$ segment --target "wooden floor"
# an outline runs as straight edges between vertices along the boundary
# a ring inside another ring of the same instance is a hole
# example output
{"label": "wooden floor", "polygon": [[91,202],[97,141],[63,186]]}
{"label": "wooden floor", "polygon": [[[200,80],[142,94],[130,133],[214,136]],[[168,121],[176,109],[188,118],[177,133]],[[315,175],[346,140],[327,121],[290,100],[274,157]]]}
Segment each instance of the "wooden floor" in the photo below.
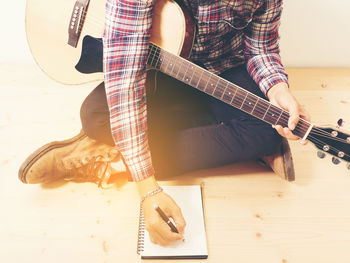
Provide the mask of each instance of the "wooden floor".
{"label": "wooden floor", "polygon": [[[69,138],[80,130],[79,112],[80,104],[95,84],[76,87],[57,84],[47,77],[34,65],[0,65],[0,90],[1,94],[0,113],[0,206],[1,210],[0,225],[0,262],[83,262],[87,263],[106,262],[140,262],[136,249],[138,214],[138,198],[134,184],[123,181],[113,189],[101,190],[91,183],[78,184],[59,182],[48,185],[24,185],[17,178],[17,171],[22,161],[39,146],[50,141]],[[329,157],[322,160],[317,158],[315,148],[310,144],[304,147],[293,142],[291,146],[294,156],[297,180],[293,183],[288,183],[278,178],[270,171],[254,163],[243,163],[211,170],[201,171],[167,181],[161,184],[203,184],[205,215],[209,253],[208,262],[266,262],[270,263],[333,262],[349,262],[350,236],[350,173],[342,162],[339,166],[333,165]],[[291,87],[295,95],[311,114],[315,124],[335,124],[339,117],[350,121],[350,69],[289,69]],[[205,262],[201,260],[192,262]]]}

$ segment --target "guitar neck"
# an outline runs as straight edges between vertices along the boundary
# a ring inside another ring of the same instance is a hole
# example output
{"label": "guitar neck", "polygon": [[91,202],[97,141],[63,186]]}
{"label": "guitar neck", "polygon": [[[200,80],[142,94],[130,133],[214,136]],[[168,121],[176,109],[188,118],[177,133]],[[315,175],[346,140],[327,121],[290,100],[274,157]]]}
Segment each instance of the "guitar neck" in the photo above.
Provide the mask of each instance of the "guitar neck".
{"label": "guitar neck", "polygon": [[[282,109],[273,105],[269,102],[222,78],[202,68],[191,62],[164,50],[152,43],[150,43],[147,64],[152,67],[183,82],[224,102],[247,113],[272,125],[280,125],[284,127],[288,126],[289,113]],[[293,133],[302,139],[310,130],[311,124],[302,119],[299,122]]]}

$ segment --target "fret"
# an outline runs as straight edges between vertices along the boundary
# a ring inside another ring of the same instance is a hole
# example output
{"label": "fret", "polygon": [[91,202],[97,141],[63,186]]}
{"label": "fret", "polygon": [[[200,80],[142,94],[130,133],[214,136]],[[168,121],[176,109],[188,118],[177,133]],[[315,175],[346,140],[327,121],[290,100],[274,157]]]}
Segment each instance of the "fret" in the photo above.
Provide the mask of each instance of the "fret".
{"label": "fret", "polygon": [[267,107],[267,109],[263,117],[262,118],[264,121],[265,119],[265,117],[269,110],[272,104],[270,103],[269,102],[269,107]]}
{"label": "fret", "polygon": [[241,105],[242,106],[244,98],[244,94],[245,96],[247,92],[238,88],[236,88],[236,91],[231,102],[231,106],[232,105],[240,109]]}
{"label": "fret", "polygon": [[177,60],[179,59],[175,57],[174,56],[173,64],[174,64],[171,74],[173,77],[177,78],[180,71],[181,70],[181,66],[179,64]]}
{"label": "fret", "polygon": [[202,91],[207,93],[206,90],[206,88],[209,82],[210,76],[210,75],[207,71],[203,70],[201,76],[200,80],[199,78],[199,84],[198,82],[197,88],[201,90]]}
{"label": "fret", "polygon": [[155,66],[156,69],[160,69],[160,65],[162,60],[161,53],[161,52],[160,48],[156,48],[156,59],[157,57],[156,61]]}
{"label": "fret", "polygon": [[[229,104],[233,103],[232,102],[233,97],[235,93],[233,93],[232,86],[230,86],[228,90],[226,89],[224,90],[227,90],[223,93],[222,100]],[[237,88],[234,89],[236,89],[235,92],[237,92]]]}
{"label": "fret", "polygon": [[257,100],[255,96],[251,94],[247,93],[247,95],[245,99],[243,104],[242,105],[242,110],[243,110],[248,113],[251,113],[257,102]]}
{"label": "fret", "polygon": [[259,97],[257,103],[252,112],[253,115],[258,118],[263,119],[263,118],[266,114],[269,107],[269,103],[267,101],[263,100],[260,98]]}
{"label": "fret", "polygon": [[246,95],[242,102],[241,106],[238,108],[241,109],[244,104],[245,101],[248,95],[248,92],[246,92]]}
{"label": "fret", "polygon": [[206,75],[209,76],[207,82],[206,80],[206,84],[203,89],[204,92],[208,93],[206,90],[209,83],[210,82],[211,74],[207,72],[204,72],[203,75],[206,76]]}
{"label": "fret", "polygon": [[192,66],[192,68],[191,68],[193,72],[192,73],[192,74],[189,84],[190,85],[193,87],[198,88],[199,82],[200,79],[202,75],[204,70],[200,68],[195,67],[197,66]]}
{"label": "fret", "polygon": [[220,99],[220,98],[222,94],[222,92],[219,86],[220,80],[221,79],[217,77],[212,79],[214,80],[212,82],[211,80],[210,88],[214,90],[211,92],[211,96],[212,95],[217,98]]}
{"label": "fret", "polygon": [[188,64],[185,64],[184,66],[182,59],[177,59],[177,63],[179,67],[179,70],[176,76],[177,79],[181,81],[185,82],[185,79],[188,68]]}
{"label": "fret", "polygon": [[277,107],[271,104],[268,111],[267,112],[263,120],[264,120],[271,124],[275,125],[276,121],[278,117],[276,116],[279,116],[281,109],[280,109]]}
{"label": "fret", "polygon": [[190,64],[188,69],[188,73],[185,75],[187,75],[185,79],[185,83],[189,85],[191,85],[192,81],[191,83],[193,77],[195,74],[194,75],[195,69],[195,67],[194,66]]}
{"label": "fret", "polygon": [[228,83],[227,81],[226,84],[226,85],[222,94],[221,99],[223,99],[224,94],[225,96],[226,90],[229,84]]}
{"label": "fret", "polygon": [[201,74],[196,85],[196,88],[198,88],[200,82],[203,74],[204,73],[204,69],[203,71],[202,69]]}
{"label": "fret", "polygon": [[151,53],[152,57],[152,59],[150,65],[153,67],[155,67],[153,63],[155,58],[155,47],[152,47],[151,51],[152,55]]}
{"label": "fret", "polygon": [[174,63],[172,59],[171,58],[168,63],[168,65],[165,71],[164,72],[164,73],[168,73],[170,76],[172,71],[173,73]]}
{"label": "fret", "polygon": [[289,118],[290,117],[288,112],[284,111],[282,111],[282,116],[280,117],[284,117],[280,119],[278,124],[282,126],[282,127],[286,127],[288,126],[288,122]]}
{"label": "fret", "polygon": [[[195,65],[164,50],[155,45],[150,44],[147,56],[147,64],[154,68],[159,69],[163,72],[180,80],[189,85],[205,92],[229,104],[269,123],[273,125],[280,125],[284,127],[288,126],[289,113],[273,105],[267,101],[256,96],[233,84],[228,82],[196,65]],[[300,122],[297,127],[299,128],[295,133],[306,133],[302,130],[306,128],[299,126]]]}
{"label": "fret", "polygon": [[152,47],[150,44],[150,47],[148,51],[147,60],[147,64],[150,65],[151,65],[151,61],[153,57],[152,52],[153,48],[153,44]]}
{"label": "fret", "polygon": [[276,121],[275,125],[277,125],[279,120],[280,120],[280,119],[282,115],[283,111],[281,109],[281,112],[277,120]]}
{"label": "fret", "polygon": [[165,53],[163,52],[165,51],[161,51],[162,60],[161,61],[160,65],[159,70],[165,73],[167,73],[167,68],[169,67],[169,63],[170,59],[168,58],[167,57]]}

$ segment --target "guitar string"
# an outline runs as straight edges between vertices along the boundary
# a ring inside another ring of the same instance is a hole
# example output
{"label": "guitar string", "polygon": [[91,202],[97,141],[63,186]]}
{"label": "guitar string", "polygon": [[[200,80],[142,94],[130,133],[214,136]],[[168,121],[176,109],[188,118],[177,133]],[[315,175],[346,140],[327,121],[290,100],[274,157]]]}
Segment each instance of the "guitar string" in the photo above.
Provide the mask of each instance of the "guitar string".
{"label": "guitar string", "polygon": [[327,135],[317,132],[310,131],[312,132],[309,132],[315,135],[319,135],[319,136],[334,140],[335,141],[340,141],[338,142],[349,144],[348,140],[340,138]]}
{"label": "guitar string", "polygon": [[[288,120],[289,113],[283,109],[281,109],[273,105],[272,106],[274,107],[269,107],[270,113],[272,109],[273,114],[274,113],[280,114],[280,117],[277,119],[287,122]],[[328,133],[316,127],[314,127],[315,132],[314,134],[318,133],[317,134],[324,137],[343,142],[348,142],[344,139],[342,139],[328,135],[331,133]],[[252,111],[262,110],[264,111],[259,113],[263,113],[267,110],[265,108],[259,107],[258,103],[260,103],[257,101],[253,107]],[[295,130],[300,129],[302,133],[305,133],[308,129],[308,127],[302,127],[298,124]],[[304,122],[305,124],[310,125],[310,123],[301,118],[300,117],[299,122]],[[95,20],[95,25],[97,21],[97,23],[103,27],[104,23],[100,23],[100,21]],[[239,90],[231,91],[239,94],[240,93],[245,91]],[[259,101],[263,101],[263,103],[270,103],[264,100],[263,100],[259,97],[257,97]],[[91,18],[95,19],[95,17],[91,15],[89,15],[89,20],[85,21],[86,24]],[[151,50],[148,51],[152,53],[155,45],[152,45]],[[213,91],[211,94],[212,96],[215,92],[215,87]],[[98,42],[103,43],[103,41],[99,40],[97,40]],[[209,81],[211,76],[209,76],[207,80]],[[225,86],[224,91],[228,90]],[[81,12],[86,15],[87,12]],[[244,102],[242,99],[242,108]],[[248,94],[253,96],[256,94]],[[248,95],[243,99],[245,100],[248,96]],[[219,81],[221,80],[218,80],[218,84],[220,85]],[[152,55],[156,56],[158,55],[154,54]],[[218,87],[219,87],[221,91],[221,87],[217,86]],[[242,96],[246,95],[244,94],[244,92]],[[153,52],[157,52],[156,50]],[[245,111],[249,113],[251,112]],[[265,121],[267,120],[262,119]],[[161,52],[160,50],[159,53]],[[286,116],[283,115],[288,115]]]}
{"label": "guitar string", "polygon": [[[345,143],[349,143],[344,139],[339,138],[331,136],[330,137],[330,133],[324,131],[316,127],[314,127],[315,133],[322,135],[331,139],[340,141]],[[289,115],[288,112],[275,106],[276,107],[271,109],[276,110],[278,111],[276,112],[281,114],[279,119],[285,120],[286,122]],[[154,51],[153,57],[154,56],[162,55],[160,53],[165,51],[163,50],[158,50],[158,54],[156,54],[157,50],[152,50],[151,48],[150,52],[152,53]],[[221,91],[226,91],[227,89],[227,85],[226,87],[221,89],[221,87],[217,86]],[[309,123],[301,118],[300,117],[300,121],[304,122],[308,124]],[[261,100],[259,96],[258,98],[255,94],[249,94],[254,96],[254,95],[259,99],[257,100]],[[247,96],[244,92],[243,95],[243,96],[246,95],[244,99],[243,99],[244,101],[247,97]],[[215,92],[215,87],[212,93],[209,94],[213,95]],[[255,111],[256,108],[252,107],[253,108],[251,112]],[[209,76],[207,80],[208,81],[210,80],[211,76]],[[263,99],[264,103],[270,103],[264,100]],[[163,59],[167,59],[166,55]],[[221,84],[223,83],[219,83],[220,79],[217,84]],[[255,106],[259,103],[257,102],[256,102]],[[239,92],[243,92],[243,91],[238,90]],[[170,59],[168,62],[172,62]],[[265,109],[261,108],[265,111],[267,110]],[[280,110],[282,110],[282,113],[280,113]],[[191,67],[193,68],[192,64]],[[158,64],[158,63],[159,62],[155,63]],[[286,115],[288,116],[283,116]],[[307,129],[309,128],[308,126]],[[243,101],[242,102],[243,105]]]}
{"label": "guitar string", "polygon": [[[277,116],[281,116],[276,120],[284,120],[286,123],[288,119],[284,115],[288,114],[287,112],[271,104],[265,100],[262,99],[254,94],[249,93],[249,94],[259,98],[257,99],[264,103],[266,107],[259,107],[262,105],[259,105],[257,101],[253,107],[252,105],[252,110],[251,112],[247,111],[246,112],[250,113],[254,111],[262,110],[262,112],[260,111],[261,115],[265,114],[267,109],[268,109],[273,112]],[[229,89],[232,93],[235,93],[234,97],[240,97],[242,100],[242,107],[243,105],[244,100],[249,97],[248,96],[248,92],[244,90],[239,90],[242,88],[238,88],[238,86],[234,84],[223,79],[221,79],[227,82],[227,84],[231,85],[235,85],[235,90],[230,90],[231,87],[226,86],[225,88],[221,89],[220,86],[216,86],[221,90],[225,90],[224,91]],[[308,129],[310,127],[297,126],[304,134]],[[214,88],[213,92],[210,93],[206,91],[206,87],[203,91],[211,95],[213,95],[217,89]],[[207,79],[202,77],[202,79],[207,82],[209,81],[211,76],[210,75]],[[154,57],[157,57],[157,54],[153,54]],[[154,52],[151,48],[150,53]],[[168,59],[165,56],[164,60]],[[245,111],[244,108],[241,108],[241,109]],[[239,93],[243,93],[244,94],[239,94]],[[167,62],[171,62],[173,61],[169,61]],[[218,79],[218,83],[219,85],[219,81]],[[241,107],[235,106],[239,108]],[[262,120],[266,121],[265,119]],[[299,120],[303,121],[302,119]],[[158,62],[155,63],[158,64]],[[202,67],[201,70],[203,70]],[[233,101],[233,99],[230,100]]]}
{"label": "guitar string", "polygon": [[[309,136],[313,141],[314,139],[313,143],[318,146],[319,146],[322,150],[324,145],[323,141],[320,140],[316,138],[311,135]],[[346,157],[350,157],[350,155],[348,155],[348,154],[332,146],[330,146],[328,145],[330,150],[332,150],[338,153],[341,152],[345,153],[343,157],[335,156],[341,158]],[[324,151],[328,153],[330,153],[328,151]]]}

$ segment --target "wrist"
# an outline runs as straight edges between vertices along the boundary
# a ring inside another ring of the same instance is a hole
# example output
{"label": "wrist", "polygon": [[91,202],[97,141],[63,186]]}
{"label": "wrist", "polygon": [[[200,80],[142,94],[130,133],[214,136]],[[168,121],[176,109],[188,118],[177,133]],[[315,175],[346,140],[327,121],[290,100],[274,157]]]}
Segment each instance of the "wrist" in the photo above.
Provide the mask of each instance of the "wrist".
{"label": "wrist", "polygon": [[159,188],[159,186],[154,176],[150,176],[140,181],[137,181],[136,184],[139,195],[141,197],[145,196],[147,193],[158,188]]}
{"label": "wrist", "polygon": [[267,96],[269,100],[271,100],[276,97],[279,92],[283,92],[287,91],[288,93],[289,89],[288,84],[285,82],[280,82],[270,88],[267,93]]}

